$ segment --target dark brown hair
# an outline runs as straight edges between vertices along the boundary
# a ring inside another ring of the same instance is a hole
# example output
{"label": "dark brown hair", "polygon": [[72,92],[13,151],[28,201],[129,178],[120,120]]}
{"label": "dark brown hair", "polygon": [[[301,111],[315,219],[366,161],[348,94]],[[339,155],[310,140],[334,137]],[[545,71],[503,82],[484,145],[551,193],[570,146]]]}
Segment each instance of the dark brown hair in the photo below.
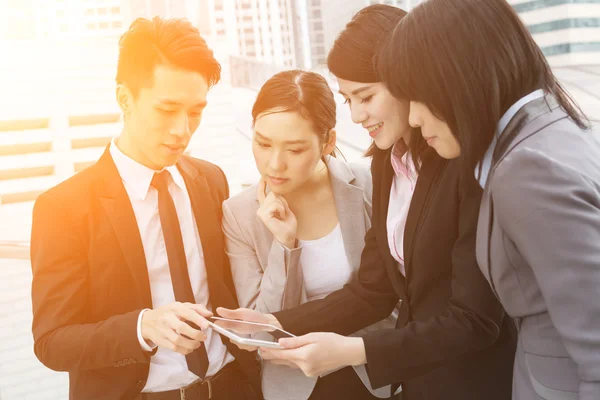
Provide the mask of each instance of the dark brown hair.
{"label": "dark brown hair", "polygon": [[384,82],[395,97],[423,103],[439,118],[445,121],[459,141],[465,169],[472,173],[492,142],[498,121],[510,106],[526,95],[538,89],[542,89],[556,97],[559,104],[582,129],[588,127],[586,117],[562,87],[553,74],[542,52],[512,7],[504,0],[428,0],[415,8],[399,23],[383,45],[377,60],[378,69]]}
{"label": "dark brown hair", "polygon": [[[362,9],[354,15],[352,19],[340,33],[336,39],[328,55],[327,62],[328,68],[336,77],[353,82],[370,83],[376,83],[382,81],[375,64],[377,51],[399,21],[408,14],[399,8],[383,4],[375,4]],[[419,129],[413,129],[409,146],[410,151],[417,168],[420,153],[426,146],[421,137]],[[364,154],[367,157],[371,157],[380,151],[373,142]]]}
{"label": "dark brown hair", "polygon": [[136,19],[131,25],[128,31],[123,34],[119,42],[119,53],[116,82],[127,86],[135,97],[139,93],[139,89],[152,86],[154,70],[157,64],[165,64],[200,73],[207,80],[209,88],[215,85],[220,79],[221,67],[197,29],[188,21],[184,19],[163,19],[155,16],[152,20],[141,18]]}
{"label": "dark brown hair", "polygon": [[353,82],[369,83],[382,82],[373,61],[376,49],[382,39],[386,37],[406,14],[404,10],[384,4],[376,4],[364,8],[357,12],[337,37],[327,57],[327,67],[336,77]]}
{"label": "dark brown hair", "polygon": [[[330,132],[336,125],[336,105],[333,93],[324,77],[316,73],[299,70],[287,70],[274,75],[261,87],[252,109],[252,118],[253,124],[260,115],[276,112],[296,112],[310,122],[322,143],[326,143],[329,139]],[[330,154],[336,157],[336,149]]]}

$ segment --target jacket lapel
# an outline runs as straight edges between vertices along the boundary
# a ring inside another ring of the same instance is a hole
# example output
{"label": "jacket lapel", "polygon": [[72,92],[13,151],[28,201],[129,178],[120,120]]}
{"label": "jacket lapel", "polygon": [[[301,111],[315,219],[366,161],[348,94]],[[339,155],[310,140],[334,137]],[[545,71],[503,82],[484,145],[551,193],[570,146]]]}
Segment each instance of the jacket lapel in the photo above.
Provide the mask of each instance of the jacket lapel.
{"label": "jacket lapel", "polygon": [[225,284],[223,267],[224,247],[220,220],[219,220],[217,207],[222,206],[216,204],[212,197],[208,183],[205,177],[183,157],[177,165],[184,179],[187,188],[200,237],[210,294],[210,302],[213,308],[220,306],[237,308],[237,303]]}
{"label": "jacket lapel", "polygon": [[[391,150],[385,153],[382,166],[381,167],[381,177],[382,181],[380,201],[380,208],[381,212],[380,215],[382,224],[386,229],[386,223],[388,212],[389,205],[389,201],[393,179],[394,175],[393,168],[391,164]],[[386,241],[386,247],[387,245],[387,239]],[[387,237],[387,232],[385,236]]]}
{"label": "jacket lapel", "polygon": [[418,233],[419,223],[422,219],[423,213],[431,199],[430,193],[434,185],[433,184],[439,176],[439,169],[446,165],[442,160],[432,149],[428,149],[423,155],[422,166],[419,172],[417,181],[409,209],[405,228],[404,241],[405,269],[408,279],[416,238]]}
{"label": "jacket lapel", "polygon": [[501,134],[497,145],[494,151],[492,166],[485,184],[479,215],[477,231],[482,233],[477,235],[476,248],[477,260],[484,275],[490,284],[495,294],[497,294],[491,271],[491,243],[493,230],[494,214],[493,198],[491,188],[491,181],[496,168],[501,160],[516,146],[522,141],[538,132],[546,126],[560,119],[568,117],[566,113],[560,108],[555,98],[551,96],[547,96],[528,103],[518,111]]}
{"label": "jacket lapel", "polygon": [[350,166],[332,158],[328,163],[331,179],[331,185],[346,254],[349,262],[355,272],[357,272],[360,265],[361,254],[363,246],[358,244],[363,240],[369,226],[365,226],[365,203],[363,189],[352,184],[355,178]]}
{"label": "jacket lapel", "polygon": [[152,308],[152,301],[146,259],[140,234],[131,202],[107,147],[97,164],[102,170],[104,178],[101,197],[101,203],[117,238],[123,255],[134,279],[136,289],[144,307]]}
{"label": "jacket lapel", "polygon": [[391,163],[391,149],[383,155],[381,170],[381,183],[380,202],[379,207],[380,211],[377,222],[379,224],[378,231],[376,235],[381,254],[384,261],[388,276],[396,293],[401,298],[405,298],[406,288],[406,279],[400,272],[394,258],[392,257],[388,242],[387,221],[391,189],[394,173]]}
{"label": "jacket lapel", "polygon": [[476,249],[477,261],[484,276],[492,285],[492,289],[494,289],[491,278],[489,245],[490,243],[492,230],[493,208],[492,200],[489,191],[484,191],[481,202],[478,221],[477,232],[482,232],[485,234],[477,234]]}
{"label": "jacket lapel", "polygon": [[[178,162],[177,166],[183,177],[187,189],[200,238],[206,271],[209,290],[209,304],[214,312],[220,306],[233,309],[239,306],[232,292],[233,288],[229,288],[225,282],[225,272],[222,268],[228,268],[229,262],[225,262],[224,243],[220,218],[220,205],[214,200],[206,177],[188,160],[184,157]],[[246,375],[251,379],[251,383],[259,394],[260,392],[260,365],[255,354],[241,350],[226,338],[222,336],[223,342],[236,359],[242,366]]]}

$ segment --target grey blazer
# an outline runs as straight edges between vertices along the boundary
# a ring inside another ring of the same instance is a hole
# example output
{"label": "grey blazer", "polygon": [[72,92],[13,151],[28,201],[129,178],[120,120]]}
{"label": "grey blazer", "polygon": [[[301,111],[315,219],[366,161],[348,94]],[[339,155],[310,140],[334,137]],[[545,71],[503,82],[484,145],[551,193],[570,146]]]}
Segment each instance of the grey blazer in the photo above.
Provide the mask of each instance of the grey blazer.
{"label": "grey blazer", "polygon": [[553,97],[548,96],[527,104],[516,114],[500,137],[482,200],[477,233],[477,257],[479,265],[508,314],[515,319],[519,334],[513,381],[513,400],[520,400],[596,400],[600,399],[600,144],[595,136],[600,133],[581,130],[557,104]]}
{"label": "grey blazer", "polygon": [[[294,307],[307,301],[302,270],[299,260],[302,248],[289,250],[279,244],[256,215],[259,204],[256,198],[256,184],[223,202],[223,229],[234,282],[240,306],[256,309],[262,312],[270,313]],[[364,237],[371,224],[371,206],[372,184],[370,172],[367,166],[352,166],[335,158],[329,158],[327,162],[342,235],[347,256],[356,276],[360,263],[361,253],[364,246]],[[264,362],[262,378],[263,392],[266,399],[308,399],[315,385],[317,379],[307,377],[299,370]],[[390,396],[390,386],[375,390],[371,388],[364,366],[354,368],[365,385],[374,395],[384,398]],[[388,318],[365,329],[367,330],[393,328],[395,324],[395,317],[391,314]]]}

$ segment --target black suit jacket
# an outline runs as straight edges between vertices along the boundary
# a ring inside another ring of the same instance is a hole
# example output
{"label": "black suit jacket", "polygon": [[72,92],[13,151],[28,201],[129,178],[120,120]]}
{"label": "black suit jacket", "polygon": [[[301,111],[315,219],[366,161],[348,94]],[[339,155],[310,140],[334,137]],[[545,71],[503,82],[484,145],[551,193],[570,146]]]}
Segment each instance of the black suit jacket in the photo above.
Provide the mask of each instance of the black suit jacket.
{"label": "black suit jacket", "polygon": [[348,334],[387,316],[401,299],[400,315],[396,329],[375,331],[363,335],[367,358],[367,370],[373,387],[402,383],[405,399],[442,400],[510,399],[513,362],[516,344],[514,326],[493,294],[477,265],[475,251],[475,235],[482,190],[473,178],[462,178],[459,160],[443,160],[429,148],[423,155],[423,162],[409,210],[404,237],[406,279],[400,273],[388,247],[386,223],[389,198],[393,177],[389,151],[376,153],[372,162],[373,186],[373,224],[366,237],[358,279],[323,299],[275,314],[285,329],[297,334],[315,331],[329,331]]}
{"label": "black suit jacket", "polygon": [[[31,245],[34,350],[40,361],[53,370],[70,372],[70,399],[132,399],[145,386],[151,354],[142,350],[137,339],[137,321],[140,310],[152,307],[148,273],[141,238],[130,201],[120,176],[107,149],[97,163],[41,195],[34,205]],[[228,196],[228,184],[223,172],[214,164],[184,156],[177,165],[185,181],[197,223],[204,255],[212,307],[236,308],[237,304],[221,229],[221,204]],[[255,353],[243,352],[223,337],[224,343],[240,364],[256,391],[260,393],[260,369]]]}

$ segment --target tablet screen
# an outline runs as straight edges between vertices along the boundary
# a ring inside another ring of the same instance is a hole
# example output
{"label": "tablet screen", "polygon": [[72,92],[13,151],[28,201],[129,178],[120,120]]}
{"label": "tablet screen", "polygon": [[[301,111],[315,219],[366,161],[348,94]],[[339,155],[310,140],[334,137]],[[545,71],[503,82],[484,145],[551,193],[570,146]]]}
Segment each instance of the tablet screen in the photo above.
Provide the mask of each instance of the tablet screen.
{"label": "tablet screen", "polygon": [[273,342],[277,342],[279,338],[294,337],[294,335],[270,324],[265,324],[236,320],[228,319],[217,317],[212,317],[208,320],[220,328],[230,332],[239,337],[246,338],[253,338]]}

